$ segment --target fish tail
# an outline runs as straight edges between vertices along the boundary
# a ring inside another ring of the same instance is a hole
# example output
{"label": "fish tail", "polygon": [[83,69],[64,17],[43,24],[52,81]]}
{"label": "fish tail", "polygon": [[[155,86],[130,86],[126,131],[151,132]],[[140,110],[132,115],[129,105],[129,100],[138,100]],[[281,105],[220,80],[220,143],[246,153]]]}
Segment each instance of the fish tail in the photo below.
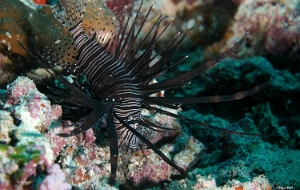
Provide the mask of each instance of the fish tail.
{"label": "fish tail", "polygon": [[86,0],[59,0],[57,4],[55,4],[52,8],[54,15],[58,21],[62,23],[65,27],[69,29],[77,24],[82,21],[83,16],[85,11],[86,5],[87,5]]}

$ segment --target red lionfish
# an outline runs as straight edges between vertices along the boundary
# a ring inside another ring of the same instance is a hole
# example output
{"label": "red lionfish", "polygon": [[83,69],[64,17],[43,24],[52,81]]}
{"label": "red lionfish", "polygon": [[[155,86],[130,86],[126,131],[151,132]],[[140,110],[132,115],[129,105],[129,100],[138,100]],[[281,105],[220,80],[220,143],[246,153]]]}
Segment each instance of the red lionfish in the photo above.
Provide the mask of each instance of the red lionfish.
{"label": "red lionfish", "polygon": [[[179,48],[188,31],[182,35],[179,33],[167,44],[163,50],[153,55],[154,48],[161,36],[172,22],[171,19],[160,33],[158,27],[167,18],[162,13],[139,43],[137,39],[152,9],[152,4],[138,28],[137,24],[143,2],[142,1],[134,17],[132,9],[120,20],[120,26],[117,32],[111,31],[105,34],[94,29],[94,35],[86,35],[82,25],[82,20],[86,6],[86,0],[60,0],[52,8],[55,17],[68,29],[74,40],[74,55],[66,55],[65,48],[59,47],[67,44],[58,45],[54,43],[55,50],[49,49],[42,54],[37,50],[36,54],[32,53],[19,42],[23,48],[51,71],[55,73],[58,80],[64,85],[67,90],[56,88],[49,88],[55,95],[47,97],[67,103],[74,108],[82,107],[91,109],[90,113],[71,125],[74,129],[67,133],[57,134],[62,137],[67,137],[79,134],[93,127],[105,117],[107,124],[107,132],[109,139],[110,151],[111,173],[109,181],[112,186],[116,181],[117,163],[120,146],[126,146],[130,148],[136,148],[142,143],[155,152],[166,162],[173,167],[185,177],[189,177],[188,173],[166,156],[153,144],[149,140],[152,131],[161,132],[172,129],[160,126],[143,117],[141,113],[143,108],[208,128],[236,134],[250,134],[223,129],[196,121],[165,110],[164,108],[178,109],[181,104],[194,104],[229,101],[243,98],[252,95],[266,86],[267,82],[257,86],[252,89],[231,95],[221,96],[193,97],[152,97],[151,95],[168,89],[179,88],[186,84],[192,79],[214,66],[223,59],[237,50],[245,39],[246,35],[230,49],[216,58],[187,72],[178,75],[155,83],[150,83],[157,75],[174,67],[187,58],[187,56],[170,65],[170,60]],[[53,69],[53,65],[62,65],[70,74],[84,75],[90,84],[91,94],[84,91],[78,81],[74,79],[75,83],[70,83],[62,74]],[[140,53],[145,44],[150,38],[150,44]],[[100,21],[109,23],[113,21],[106,18]],[[152,61],[160,57],[158,61],[152,66]],[[66,62],[65,55],[70,57]]]}

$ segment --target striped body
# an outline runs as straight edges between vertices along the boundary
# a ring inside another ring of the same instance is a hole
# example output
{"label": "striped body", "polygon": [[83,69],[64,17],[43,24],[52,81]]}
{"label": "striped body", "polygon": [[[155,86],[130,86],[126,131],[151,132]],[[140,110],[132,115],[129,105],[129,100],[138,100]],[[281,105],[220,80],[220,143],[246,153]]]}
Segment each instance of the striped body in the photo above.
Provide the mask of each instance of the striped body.
{"label": "striped body", "polygon": [[[78,62],[78,66],[82,71],[82,72],[87,78],[96,97],[99,101],[114,100],[112,99],[118,100],[119,103],[114,106],[114,110],[124,121],[128,122],[141,119],[141,106],[139,98],[130,98],[133,96],[138,96],[142,94],[136,84],[128,82],[133,79],[126,67],[115,57],[108,52],[100,45],[93,40],[88,38],[83,29],[82,24],[80,21],[78,24],[70,28],[69,31],[74,39],[76,48],[79,56]],[[139,144],[139,139],[135,136],[125,127],[121,124],[118,120],[114,119],[117,133],[119,137],[119,146],[124,143],[131,148],[136,148]],[[139,127],[138,122],[130,125],[135,129],[139,131]]]}

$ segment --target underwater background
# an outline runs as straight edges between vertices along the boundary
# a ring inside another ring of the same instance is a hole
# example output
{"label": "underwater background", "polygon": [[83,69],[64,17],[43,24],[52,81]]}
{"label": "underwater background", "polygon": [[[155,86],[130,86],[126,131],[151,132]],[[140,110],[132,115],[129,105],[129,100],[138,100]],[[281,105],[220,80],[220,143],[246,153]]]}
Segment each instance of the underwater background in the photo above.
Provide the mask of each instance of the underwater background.
{"label": "underwater background", "polygon": [[[162,11],[175,20],[161,38],[156,51],[162,50],[178,31],[184,32],[193,27],[174,58],[174,62],[189,54],[187,59],[177,67],[158,77],[157,80],[173,77],[181,73],[192,69],[219,55],[230,48],[249,32],[245,41],[236,52],[180,89],[166,91],[161,96],[200,96],[227,95],[250,89],[269,80],[269,85],[254,95],[235,101],[182,106],[181,115],[210,125],[235,131],[241,131],[251,134],[261,134],[257,136],[229,134],[217,130],[213,130],[156,113],[145,112],[155,123],[174,128],[181,128],[180,132],[173,131],[161,134],[152,139],[163,153],[172,157],[177,164],[188,169],[191,179],[178,178],[178,172],[166,163],[151,150],[131,150],[120,155],[118,173],[119,189],[287,189],[300,189],[300,17],[300,0],[153,0],[143,2],[142,16],[154,1],[154,7],[147,24],[151,25]],[[117,189],[108,185],[108,178],[110,171],[108,138],[105,132],[105,121],[80,135],[64,138],[55,135],[64,132],[63,126],[68,125],[71,121],[61,118],[63,114],[60,106],[51,103],[42,92],[41,82],[56,84],[55,79],[18,44],[17,38],[29,49],[34,50],[36,35],[39,40],[37,46],[42,49],[52,43],[65,43],[59,39],[70,38],[68,32],[54,17],[49,7],[56,1],[11,0],[1,0],[0,7],[0,166],[0,189]],[[101,12],[120,20],[117,13],[132,4],[131,0],[89,0],[83,23],[87,30],[96,15]],[[138,8],[141,1],[136,1],[134,11]]]}

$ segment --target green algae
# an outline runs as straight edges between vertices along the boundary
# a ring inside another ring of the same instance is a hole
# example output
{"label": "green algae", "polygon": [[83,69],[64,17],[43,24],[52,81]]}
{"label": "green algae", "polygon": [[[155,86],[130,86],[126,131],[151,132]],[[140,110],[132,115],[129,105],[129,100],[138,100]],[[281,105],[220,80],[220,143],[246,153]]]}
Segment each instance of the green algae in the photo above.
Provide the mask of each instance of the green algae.
{"label": "green algae", "polygon": [[0,151],[3,152],[7,151],[9,147],[9,146],[4,144],[0,144]]}

